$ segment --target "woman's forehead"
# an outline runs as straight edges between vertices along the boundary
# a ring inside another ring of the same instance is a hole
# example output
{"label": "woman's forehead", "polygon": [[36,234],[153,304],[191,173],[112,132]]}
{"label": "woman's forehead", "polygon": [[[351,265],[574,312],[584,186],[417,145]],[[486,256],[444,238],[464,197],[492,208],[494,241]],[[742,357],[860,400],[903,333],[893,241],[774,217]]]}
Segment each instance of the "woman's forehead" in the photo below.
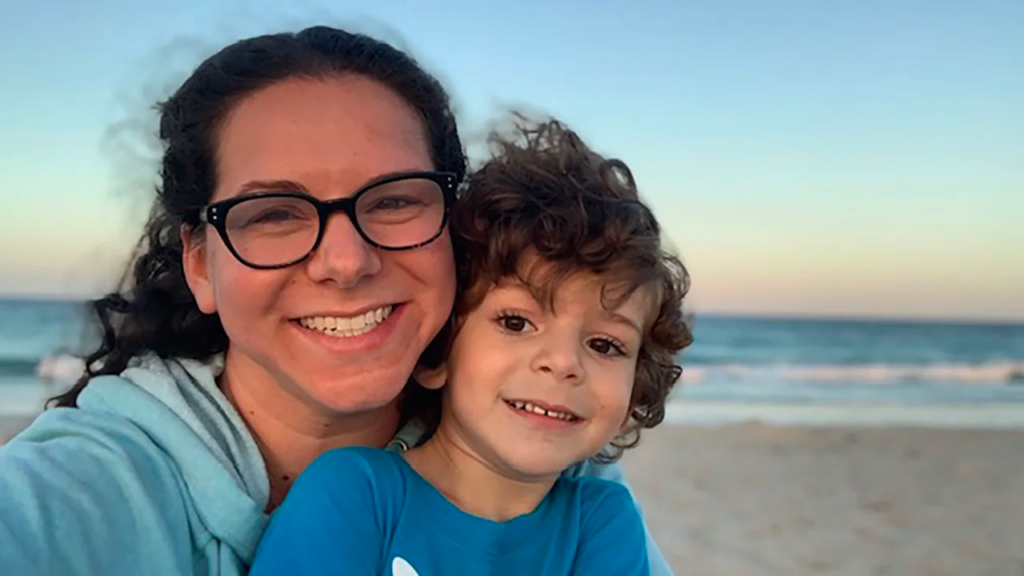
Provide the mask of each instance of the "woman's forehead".
{"label": "woman's forehead", "polygon": [[232,196],[249,182],[291,180],[315,195],[344,195],[382,174],[431,169],[432,164],[423,124],[416,113],[400,96],[379,83],[359,77],[344,77],[324,80],[289,80],[270,86],[244,99],[227,117],[219,135],[217,200]]}

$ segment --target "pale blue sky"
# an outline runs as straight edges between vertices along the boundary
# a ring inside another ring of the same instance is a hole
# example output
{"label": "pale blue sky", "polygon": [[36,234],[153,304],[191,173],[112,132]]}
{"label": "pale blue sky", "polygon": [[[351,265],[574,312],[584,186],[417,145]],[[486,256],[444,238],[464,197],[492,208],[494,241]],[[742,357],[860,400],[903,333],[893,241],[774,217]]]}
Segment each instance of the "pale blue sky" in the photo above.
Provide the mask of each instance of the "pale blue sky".
{"label": "pale blue sky", "polygon": [[[5,209],[0,234],[0,294],[93,294],[115,276],[134,240],[150,193],[143,146],[153,125],[146,108],[212,49],[239,37],[319,22],[346,25],[406,46],[451,89],[468,140],[506,104],[524,104],[566,119],[600,150],[626,160],[692,271],[695,311],[969,318],[1024,319],[1024,1],[719,1],[715,2],[575,0],[507,2],[399,0],[270,2],[130,1],[125,0],[0,2],[0,195]],[[128,122],[129,130],[115,137],[114,127]]]}

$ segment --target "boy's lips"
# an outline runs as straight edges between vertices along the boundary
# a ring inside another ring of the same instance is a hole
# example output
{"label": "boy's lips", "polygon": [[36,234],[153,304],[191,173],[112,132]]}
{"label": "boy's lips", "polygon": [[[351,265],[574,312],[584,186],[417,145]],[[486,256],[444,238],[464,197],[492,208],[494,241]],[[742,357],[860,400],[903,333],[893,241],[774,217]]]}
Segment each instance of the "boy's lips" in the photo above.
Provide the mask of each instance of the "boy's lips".
{"label": "boy's lips", "polygon": [[576,423],[581,422],[583,418],[565,406],[545,403],[539,400],[527,399],[507,399],[503,401],[511,408],[517,411],[533,414],[568,423]]}

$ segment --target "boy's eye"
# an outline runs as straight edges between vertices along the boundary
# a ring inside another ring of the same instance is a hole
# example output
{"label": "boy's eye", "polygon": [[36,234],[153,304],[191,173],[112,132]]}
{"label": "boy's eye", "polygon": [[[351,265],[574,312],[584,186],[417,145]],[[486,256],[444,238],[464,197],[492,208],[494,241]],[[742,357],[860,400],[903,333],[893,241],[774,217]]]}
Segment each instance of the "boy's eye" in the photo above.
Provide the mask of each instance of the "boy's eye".
{"label": "boy's eye", "polygon": [[595,338],[588,342],[589,347],[596,352],[603,355],[616,356],[622,356],[626,355],[625,351],[623,346],[607,338]]}
{"label": "boy's eye", "polygon": [[510,314],[499,316],[498,323],[507,331],[518,333],[526,331],[529,328],[530,324],[526,319],[521,316]]}

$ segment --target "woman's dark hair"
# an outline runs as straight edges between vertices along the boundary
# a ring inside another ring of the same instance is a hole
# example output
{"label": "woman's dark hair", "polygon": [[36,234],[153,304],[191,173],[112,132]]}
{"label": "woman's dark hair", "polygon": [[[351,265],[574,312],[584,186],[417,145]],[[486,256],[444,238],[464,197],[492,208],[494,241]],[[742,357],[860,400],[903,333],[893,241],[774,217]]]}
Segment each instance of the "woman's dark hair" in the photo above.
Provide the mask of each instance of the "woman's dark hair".
{"label": "woman's dark hair", "polygon": [[169,99],[159,104],[159,137],[164,149],[157,194],[143,234],[117,291],[90,303],[102,329],[102,340],[97,349],[86,357],[86,372],[69,391],[50,400],[57,406],[76,406],[78,396],[93,376],[121,373],[132,357],[148,352],[164,357],[207,359],[226,350],[229,342],[218,316],[201,313],[184,278],[180,233],[182,226],[200,227],[198,215],[217,185],[216,160],[217,135],[228,113],[244,98],[266,87],[291,78],[325,79],[353,74],[379,82],[399,95],[421,116],[435,169],[453,173],[461,180],[466,172],[466,160],[447,93],[439,82],[406,53],[371,37],[318,25],[295,33],[270,34],[246,39],[227,46],[203,62]]}

